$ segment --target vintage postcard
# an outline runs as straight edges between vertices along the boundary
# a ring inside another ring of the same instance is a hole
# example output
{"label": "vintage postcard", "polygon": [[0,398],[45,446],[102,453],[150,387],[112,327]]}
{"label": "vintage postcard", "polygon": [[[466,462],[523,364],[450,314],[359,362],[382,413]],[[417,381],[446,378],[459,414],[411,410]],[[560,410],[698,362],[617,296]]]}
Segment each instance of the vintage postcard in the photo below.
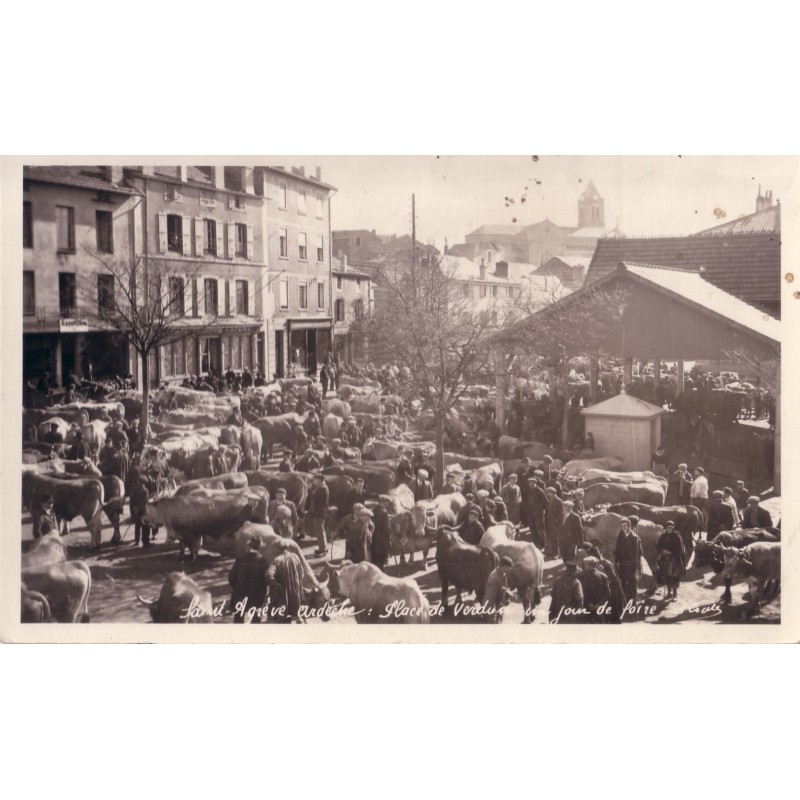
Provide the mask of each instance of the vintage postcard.
{"label": "vintage postcard", "polygon": [[12,642],[781,642],[797,640],[797,455],[798,158],[794,156],[305,156],[114,157],[20,157],[2,160],[3,511],[1,639]]}

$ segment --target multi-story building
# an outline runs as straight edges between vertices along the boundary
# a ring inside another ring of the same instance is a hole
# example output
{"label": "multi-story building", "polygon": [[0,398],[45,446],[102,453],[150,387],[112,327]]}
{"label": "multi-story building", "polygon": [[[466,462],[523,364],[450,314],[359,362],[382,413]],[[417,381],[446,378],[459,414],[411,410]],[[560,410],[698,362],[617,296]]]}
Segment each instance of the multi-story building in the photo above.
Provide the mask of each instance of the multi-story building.
{"label": "multi-story building", "polygon": [[264,275],[263,198],[255,194],[253,167],[144,166],[125,169],[126,180],[140,193],[142,199],[140,220],[143,252],[158,275],[160,264],[176,285],[174,291],[184,296],[178,312],[189,332],[187,337],[159,349],[159,354],[153,353],[149,369],[151,384],[214,371],[263,369],[265,364],[264,316],[269,310],[265,308]]}
{"label": "multi-story building", "polygon": [[348,260],[346,256],[342,259],[334,258],[332,271],[333,281],[333,299],[334,321],[333,327],[334,349],[342,360],[350,363],[369,360],[368,344],[365,338],[355,335],[352,329],[353,323],[365,314],[369,314],[374,304],[374,285],[369,274],[348,265]]}
{"label": "multi-story building", "polygon": [[[123,337],[115,336],[91,324],[109,287],[109,277],[103,269],[102,259],[112,258],[131,264],[141,250],[140,226],[136,224],[142,200],[135,188],[125,185],[121,167],[36,166],[23,169],[23,372],[25,381],[34,379],[48,371],[52,382],[62,386],[71,371],[87,373],[90,362],[96,375],[123,374],[130,369],[128,348]],[[88,286],[97,288],[93,299]]]}
{"label": "multi-story building", "polygon": [[330,199],[336,188],[322,182],[319,167],[313,177],[305,175],[305,168],[257,167],[255,176],[256,190],[264,198],[264,222],[267,263],[269,267],[267,286],[272,296],[273,312],[267,326],[268,373],[281,376],[291,370],[297,374],[314,373],[333,345],[332,320]]}

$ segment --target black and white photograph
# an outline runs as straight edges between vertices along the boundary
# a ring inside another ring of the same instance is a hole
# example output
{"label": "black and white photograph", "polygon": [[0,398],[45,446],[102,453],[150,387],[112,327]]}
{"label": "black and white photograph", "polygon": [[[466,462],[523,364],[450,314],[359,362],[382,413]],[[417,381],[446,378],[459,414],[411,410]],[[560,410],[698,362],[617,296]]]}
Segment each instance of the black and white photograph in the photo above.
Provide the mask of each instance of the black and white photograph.
{"label": "black and white photograph", "polygon": [[20,553],[16,640],[50,640],[45,623],[71,626],[65,637],[159,639],[207,637],[206,629],[166,627],[190,624],[262,626],[225,630],[221,640],[275,641],[292,625],[306,641],[346,641],[365,626],[380,641],[449,640],[510,640],[523,642],[657,637],[667,628],[710,642],[726,628],[779,631],[782,622],[781,301],[794,278],[781,259],[781,219],[798,177],[796,156],[336,156],[242,157],[120,159],[106,166],[41,156],[18,162],[20,247],[13,268],[21,278],[21,325],[16,342],[22,369],[20,455],[18,528],[4,534]]}

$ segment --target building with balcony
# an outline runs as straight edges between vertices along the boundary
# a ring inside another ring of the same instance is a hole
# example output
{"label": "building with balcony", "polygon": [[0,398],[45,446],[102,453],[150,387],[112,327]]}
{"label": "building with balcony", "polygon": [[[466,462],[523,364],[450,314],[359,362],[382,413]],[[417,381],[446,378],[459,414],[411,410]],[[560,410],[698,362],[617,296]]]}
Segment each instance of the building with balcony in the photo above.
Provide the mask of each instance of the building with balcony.
{"label": "building with balcony", "polygon": [[350,363],[369,361],[368,341],[364,338],[356,335],[352,329],[354,322],[364,315],[371,312],[374,302],[374,285],[369,274],[349,266],[347,256],[342,259],[334,258],[332,269],[333,297],[333,326],[334,348],[342,361]]}
{"label": "building with balcony", "polygon": [[312,178],[302,167],[287,169],[278,166],[255,168],[255,192],[263,198],[263,220],[265,260],[269,267],[265,281],[272,308],[266,327],[266,370],[269,375],[314,374],[333,346],[330,199],[336,188],[322,182],[319,167]]}
{"label": "building with balcony", "polygon": [[108,291],[114,291],[102,263],[105,258],[132,263],[141,249],[136,220],[141,211],[142,198],[135,188],[125,184],[122,168],[94,166],[78,167],[54,166],[24,167],[23,176],[23,375],[25,380],[36,379],[46,371],[54,384],[63,385],[71,370],[87,375],[90,362],[95,376],[123,374],[130,369],[129,351],[124,338],[104,331],[89,323]]}

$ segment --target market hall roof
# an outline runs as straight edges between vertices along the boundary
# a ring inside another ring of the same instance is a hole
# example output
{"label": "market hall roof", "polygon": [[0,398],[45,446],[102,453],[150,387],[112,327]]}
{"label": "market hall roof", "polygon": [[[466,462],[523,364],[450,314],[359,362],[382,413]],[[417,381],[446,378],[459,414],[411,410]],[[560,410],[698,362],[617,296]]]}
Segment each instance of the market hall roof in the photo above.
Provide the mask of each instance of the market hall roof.
{"label": "market hall roof", "polygon": [[646,264],[698,272],[703,268],[704,279],[749,304],[767,310],[774,315],[780,312],[781,259],[779,231],[765,232],[732,232],[728,230],[715,235],[712,229],[701,234],[679,237],[627,238],[599,238],[584,282],[588,285],[614,271],[620,262]]}

